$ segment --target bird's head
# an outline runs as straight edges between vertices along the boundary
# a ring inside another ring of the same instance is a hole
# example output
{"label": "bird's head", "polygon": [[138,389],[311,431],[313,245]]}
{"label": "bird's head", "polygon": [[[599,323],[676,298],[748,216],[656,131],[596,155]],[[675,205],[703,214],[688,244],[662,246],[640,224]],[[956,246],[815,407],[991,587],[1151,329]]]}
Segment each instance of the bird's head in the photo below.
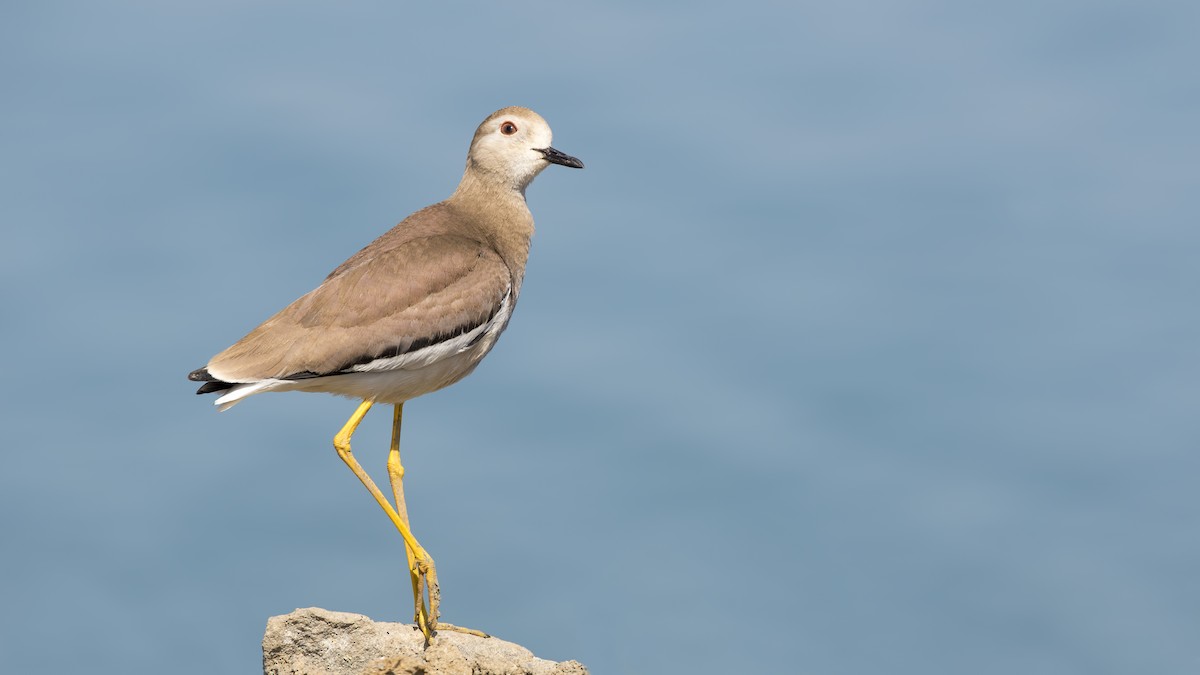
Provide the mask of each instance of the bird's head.
{"label": "bird's head", "polygon": [[582,162],[551,147],[552,133],[546,121],[534,111],[520,107],[507,107],[493,113],[477,128],[468,154],[467,171],[482,181],[505,186],[523,192],[527,185],[543,170],[552,163],[574,168],[583,168]]}

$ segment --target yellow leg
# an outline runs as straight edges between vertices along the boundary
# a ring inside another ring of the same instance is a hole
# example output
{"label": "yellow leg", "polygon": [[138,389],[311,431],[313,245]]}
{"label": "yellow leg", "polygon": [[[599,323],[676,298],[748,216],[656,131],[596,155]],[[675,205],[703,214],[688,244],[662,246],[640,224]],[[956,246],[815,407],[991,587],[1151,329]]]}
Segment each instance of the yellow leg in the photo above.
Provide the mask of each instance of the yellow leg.
{"label": "yellow leg", "polygon": [[[405,471],[400,459],[399,444],[403,413],[403,403],[394,405],[393,425],[390,450],[387,465],[397,513],[406,526],[410,526],[403,489],[403,480]],[[420,574],[412,551],[406,544],[406,552],[416,606],[416,620],[419,626],[424,620],[425,608],[421,591]],[[436,571],[431,567],[428,617],[432,616],[436,619],[440,616],[439,610],[440,602],[439,587],[436,581]],[[486,633],[473,629],[457,626],[436,620],[436,629],[450,630],[482,637],[491,637]]]}
{"label": "yellow leg", "polygon": [[[432,632],[437,629],[437,612],[438,590],[435,568],[432,560],[412,535],[407,525],[351,453],[350,440],[354,432],[372,406],[372,401],[364,401],[334,438],[334,446],[341,458],[360,480],[384,510],[403,538],[406,546],[406,552],[411,555],[415,564],[418,581],[414,584],[416,612],[419,626],[427,642],[431,639]],[[424,597],[428,591],[430,603],[430,610],[425,621],[421,621],[423,612]]]}
{"label": "yellow leg", "polygon": [[[403,404],[394,404],[393,426],[387,466],[397,514],[406,527],[411,528],[403,492],[403,479],[405,471],[400,459],[399,442],[402,419]],[[405,543],[405,550],[415,604],[415,621],[420,625],[425,623],[426,611],[421,585],[420,577],[413,550]]]}

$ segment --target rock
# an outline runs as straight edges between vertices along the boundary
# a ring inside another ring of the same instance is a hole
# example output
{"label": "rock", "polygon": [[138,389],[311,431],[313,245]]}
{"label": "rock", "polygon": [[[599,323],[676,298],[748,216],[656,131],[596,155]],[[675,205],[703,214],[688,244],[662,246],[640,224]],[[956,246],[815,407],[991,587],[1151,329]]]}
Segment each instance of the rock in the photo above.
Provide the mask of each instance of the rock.
{"label": "rock", "polygon": [[495,638],[484,638],[445,630],[437,632],[429,646],[425,648],[422,634],[411,624],[375,622],[365,615],[308,608],[269,618],[263,641],[263,675],[588,675],[587,669],[576,661],[555,662],[538,658],[524,647]]}

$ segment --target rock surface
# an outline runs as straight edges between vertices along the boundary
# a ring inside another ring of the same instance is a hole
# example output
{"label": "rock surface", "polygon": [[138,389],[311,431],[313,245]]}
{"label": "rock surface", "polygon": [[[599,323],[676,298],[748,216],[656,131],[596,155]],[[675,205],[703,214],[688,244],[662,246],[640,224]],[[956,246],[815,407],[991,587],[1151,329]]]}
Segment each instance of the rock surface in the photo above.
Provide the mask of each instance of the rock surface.
{"label": "rock surface", "polygon": [[556,662],[540,659],[521,646],[495,638],[485,638],[449,631],[437,632],[430,645],[426,648],[421,633],[411,624],[375,622],[365,615],[307,608],[269,619],[263,641],[264,675],[588,675],[587,669],[576,661]]}

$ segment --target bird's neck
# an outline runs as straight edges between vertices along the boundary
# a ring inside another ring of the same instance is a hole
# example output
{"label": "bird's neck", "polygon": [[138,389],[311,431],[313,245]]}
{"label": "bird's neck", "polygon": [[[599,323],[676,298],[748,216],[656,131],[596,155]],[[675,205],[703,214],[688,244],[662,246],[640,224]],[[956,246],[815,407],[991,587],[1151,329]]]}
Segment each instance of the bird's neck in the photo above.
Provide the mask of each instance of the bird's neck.
{"label": "bird's neck", "polygon": [[533,217],[527,206],[523,191],[481,178],[468,170],[458,188],[446,202],[453,208],[462,211],[469,222],[477,223],[482,230],[481,234],[492,244],[513,273],[515,290],[519,290],[523,276],[534,228]]}

